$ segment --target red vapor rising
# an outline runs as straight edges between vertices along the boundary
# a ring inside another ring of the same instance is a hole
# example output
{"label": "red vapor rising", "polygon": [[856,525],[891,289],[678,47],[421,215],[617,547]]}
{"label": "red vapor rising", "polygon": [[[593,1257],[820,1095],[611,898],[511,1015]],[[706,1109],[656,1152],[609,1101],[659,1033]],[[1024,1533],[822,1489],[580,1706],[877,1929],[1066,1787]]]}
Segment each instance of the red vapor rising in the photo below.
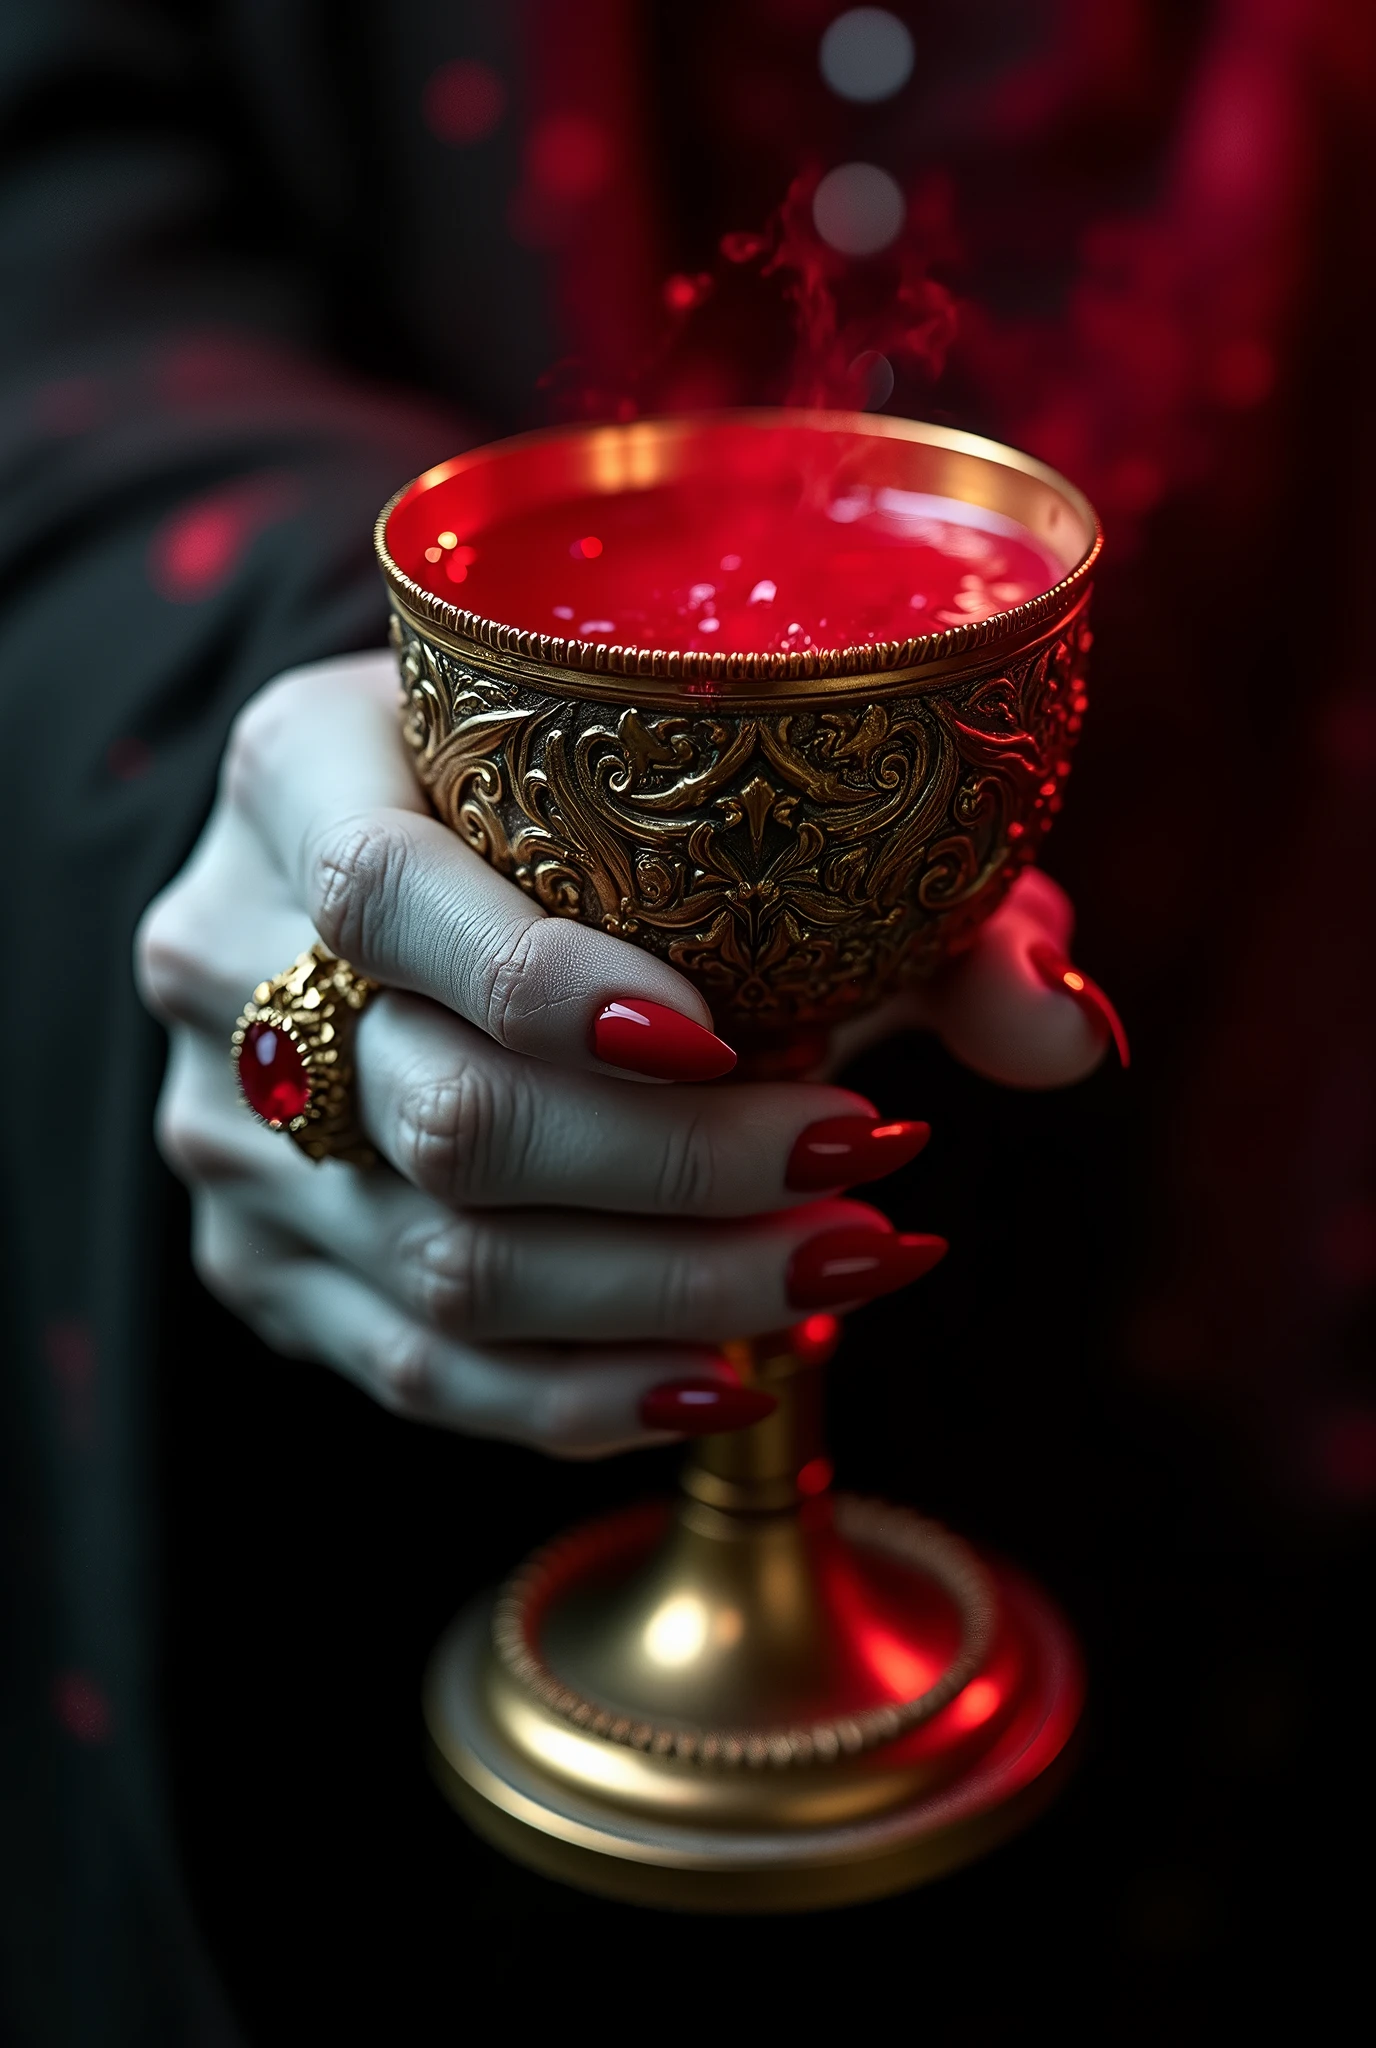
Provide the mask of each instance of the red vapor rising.
{"label": "red vapor rising", "polygon": [[[822,170],[814,165],[795,176],[782,202],[759,231],[734,231],[722,236],[714,269],[667,277],[659,293],[665,319],[659,337],[631,379],[613,384],[585,360],[565,358],[539,380],[556,418],[625,421],[647,412],[768,401],[813,408],[874,408],[886,402],[899,369],[929,382],[939,377],[956,332],[956,303],[950,291],[928,273],[932,250],[947,243],[944,188],[936,182],[915,197],[904,233],[883,253],[859,261],[830,247],[816,231],[812,208]],[[786,320],[762,357],[759,338],[781,311]]]}
{"label": "red vapor rising", "polygon": [[862,407],[883,402],[892,386],[892,366],[884,389],[875,388],[881,362],[909,367],[933,381],[940,375],[957,329],[956,303],[950,292],[928,273],[929,255],[915,215],[891,249],[860,264],[831,248],[816,231],[812,207],[822,172],[813,166],[796,176],[762,236],[727,235],[721,245],[722,255],[735,264],[764,255],[760,275],[779,278],[795,319],[795,350],[785,397],[786,404],[807,407]]}

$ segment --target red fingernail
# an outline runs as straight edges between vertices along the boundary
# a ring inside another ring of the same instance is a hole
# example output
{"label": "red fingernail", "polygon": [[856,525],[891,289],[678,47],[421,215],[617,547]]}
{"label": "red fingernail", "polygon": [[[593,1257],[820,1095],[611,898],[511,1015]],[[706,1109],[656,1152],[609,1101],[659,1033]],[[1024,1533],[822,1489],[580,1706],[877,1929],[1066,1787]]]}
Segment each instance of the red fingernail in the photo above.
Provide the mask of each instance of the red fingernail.
{"label": "red fingernail", "polygon": [[1126,1032],[1113,1004],[1102,989],[1048,942],[1038,942],[1029,948],[1028,958],[1046,986],[1071,997],[1086,1016],[1104,1026],[1112,1040],[1123,1068],[1130,1066],[1130,1052]]}
{"label": "red fingernail", "polygon": [[794,1144],[786,1172],[786,1185],[791,1191],[812,1192],[848,1186],[882,1177],[907,1163],[923,1149],[930,1135],[930,1125],[914,1121],[879,1123],[864,1118],[842,1117],[819,1121],[805,1129]]}
{"label": "red fingernail", "polygon": [[789,1264],[786,1283],[789,1302],[799,1309],[820,1309],[868,1299],[904,1286],[932,1269],[947,1252],[947,1241],[936,1235],[898,1235],[876,1228],[853,1227],[824,1232],[797,1248]]}
{"label": "red fingernail", "polygon": [[736,1053],[706,1028],[668,1007],[641,999],[616,999],[608,1003],[595,1020],[591,1036],[592,1049],[597,1059],[630,1072],[665,1081],[698,1082],[719,1078],[736,1066]]}
{"label": "red fingernail", "polygon": [[778,1407],[776,1398],[760,1389],[706,1379],[686,1379],[653,1386],[642,1398],[639,1412],[642,1423],[648,1428],[693,1436],[736,1430],[761,1421]]}

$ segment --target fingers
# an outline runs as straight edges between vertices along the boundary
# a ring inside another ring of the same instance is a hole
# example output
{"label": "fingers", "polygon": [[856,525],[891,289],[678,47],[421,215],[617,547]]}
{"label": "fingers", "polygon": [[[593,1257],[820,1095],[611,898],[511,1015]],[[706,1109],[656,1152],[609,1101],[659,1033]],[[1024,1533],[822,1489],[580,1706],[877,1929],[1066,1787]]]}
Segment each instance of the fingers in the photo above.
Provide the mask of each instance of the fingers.
{"label": "fingers", "polygon": [[589,1047],[594,1023],[609,1004],[636,999],[665,1007],[705,1029],[711,1022],[706,1002],[671,967],[605,932],[562,918],[548,918],[516,887],[427,812],[400,734],[389,658],[380,657],[291,675],[260,695],[236,726],[225,771],[228,799],[248,817],[326,944],[360,970],[386,984],[430,996],[507,1047],[562,1064],[609,1067]]}
{"label": "fingers", "polygon": [[247,1224],[226,1203],[212,1201],[198,1204],[197,1265],[207,1285],[281,1352],[330,1364],[393,1413],[408,1419],[523,1444],[558,1456],[589,1459],[665,1441],[665,1431],[646,1427],[639,1412],[648,1395],[682,1380],[733,1387],[736,1375],[710,1347],[648,1345],[559,1350],[525,1347],[508,1351],[456,1343],[421,1324],[363,1279]]}
{"label": "fingers", "polygon": [[[288,1141],[247,1118],[233,1098],[228,1066],[206,1042],[178,1032],[158,1116],[158,1142],[175,1172],[255,1222],[268,1246],[288,1240],[340,1262],[422,1322],[469,1343],[560,1340],[716,1343],[785,1326],[802,1313],[855,1304],[919,1278],[945,1250],[939,1239],[898,1237],[878,1210],[839,1198],[730,1223],[618,1218],[566,1209],[453,1210],[388,1172],[365,1175],[332,1161],[316,1166]],[[249,1247],[244,1285],[262,1260]],[[222,1292],[234,1276],[220,1274]]]}
{"label": "fingers", "polygon": [[986,1077],[1018,1088],[1052,1088],[1076,1082],[1095,1069],[1114,1040],[1126,1065],[1126,1039],[1108,1000],[1065,957],[1073,928],[1073,913],[1067,894],[1036,868],[1023,873],[1000,910],[981,928],[973,948],[948,965],[921,995],[922,1015],[959,1059]]}
{"label": "fingers", "polygon": [[271,861],[257,832],[237,810],[222,801],[216,808],[187,867],[144,913],[135,941],[135,974],[145,1005],[165,1022],[189,1025],[226,1045],[234,1022],[257,984],[282,969],[313,943],[316,936],[309,917],[294,900],[284,877]]}
{"label": "fingers", "polygon": [[[882,1258],[894,1234],[881,1214],[861,1204],[833,1200],[790,1213],[721,1225],[596,1217],[563,1210],[449,1213],[398,1179],[322,1173],[310,1187],[293,1189],[290,1206],[272,1201],[272,1219],[356,1270],[417,1317],[452,1336],[471,1342],[643,1340],[710,1344],[784,1327],[808,1309],[842,1305],[901,1284],[907,1269],[899,1265],[872,1284],[873,1259],[848,1260],[827,1297],[807,1280],[814,1246],[873,1235]],[[254,1206],[273,1196],[260,1190]]]}
{"label": "fingers", "polygon": [[[409,1180],[450,1207],[506,1205],[575,1207],[653,1215],[732,1216],[783,1208],[829,1187],[851,1185],[893,1169],[921,1147],[924,1125],[883,1125],[884,1139],[870,1140],[879,1118],[865,1099],[840,1089],[784,1084],[662,1089],[634,1088],[596,1074],[567,1074],[506,1051],[424,999],[389,994],[373,1001],[361,1022],[355,1049],[360,1111],[365,1128],[385,1157]],[[817,1127],[824,1126],[819,1166],[809,1172]]]}

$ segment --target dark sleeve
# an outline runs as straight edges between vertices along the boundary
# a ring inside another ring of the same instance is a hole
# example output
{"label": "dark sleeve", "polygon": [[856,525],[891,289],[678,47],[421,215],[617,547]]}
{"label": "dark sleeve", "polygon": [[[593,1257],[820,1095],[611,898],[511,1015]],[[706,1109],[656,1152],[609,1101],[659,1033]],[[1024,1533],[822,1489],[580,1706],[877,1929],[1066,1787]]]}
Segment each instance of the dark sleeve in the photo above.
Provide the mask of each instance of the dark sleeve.
{"label": "dark sleeve", "polygon": [[129,947],[140,910],[181,861],[206,811],[227,726],[244,699],[286,665],[381,642],[385,617],[369,539],[377,507],[400,482],[458,442],[456,424],[355,383],[318,351],[310,293],[277,248],[255,246],[253,167],[244,168],[208,30],[215,9],[14,0],[0,8],[0,805],[4,852],[0,942],[8,989],[0,1031],[0,1298],[4,1305],[0,1414],[0,1657],[5,1705],[0,1717],[0,2006],[0,2035],[26,2042],[222,2041],[229,2032],[184,1902],[165,1813],[155,1680],[157,1509],[153,1495],[154,1343],[194,1356],[194,1333],[159,1327],[155,1244],[162,1182],[149,1137],[162,1045],[133,993]]}

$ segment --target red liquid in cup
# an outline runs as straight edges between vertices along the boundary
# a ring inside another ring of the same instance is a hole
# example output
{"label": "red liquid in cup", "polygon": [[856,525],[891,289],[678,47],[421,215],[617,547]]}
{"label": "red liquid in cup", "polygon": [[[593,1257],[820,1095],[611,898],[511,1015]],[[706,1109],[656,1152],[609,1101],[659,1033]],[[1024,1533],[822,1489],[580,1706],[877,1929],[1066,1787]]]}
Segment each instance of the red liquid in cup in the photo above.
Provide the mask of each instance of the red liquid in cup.
{"label": "red liquid in cup", "polygon": [[897,640],[973,623],[1026,602],[1059,581],[1065,570],[1028,530],[1011,519],[960,501],[887,487],[841,486],[835,494],[800,503],[801,484],[795,477],[784,482],[696,479],[647,489],[572,497],[499,519],[461,536],[434,514],[435,531],[402,567],[434,593],[491,621],[530,631],[624,646],[710,653],[787,652]]}

